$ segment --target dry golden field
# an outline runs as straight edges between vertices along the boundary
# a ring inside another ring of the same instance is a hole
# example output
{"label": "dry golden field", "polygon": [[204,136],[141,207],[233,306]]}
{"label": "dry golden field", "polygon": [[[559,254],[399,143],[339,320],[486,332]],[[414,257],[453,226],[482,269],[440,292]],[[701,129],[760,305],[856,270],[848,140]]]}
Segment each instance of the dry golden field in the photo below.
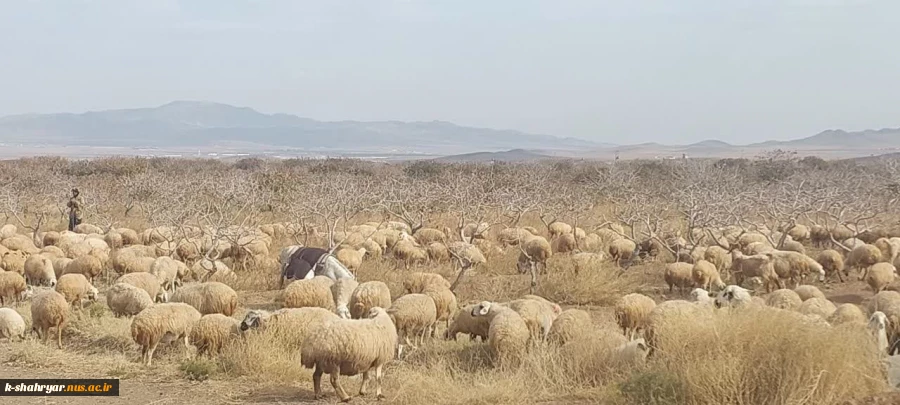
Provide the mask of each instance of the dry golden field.
{"label": "dry golden field", "polygon": [[[831,325],[827,322],[802,322],[788,312],[757,305],[738,309],[706,307],[701,315],[672,317],[655,329],[654,352],[644,360],[624,361],[611,354],[623,336],[612,309],[625,294],[641,293],[658,302],[689,297],[677,289],[671,292],[663,279],[666,263],[695,260],[690,255],[713,244],[738,244],[728,238],[756,233],[783,250],[786,240],[775,231],[821,227],[836,240],[800,240],[805,255],[814,259],[825,247],[841,251],[850,237],[869,243],[900,236],[900,166],[890,161],[861,164],[795,158],[777,152],[755,160],[590,163],[568,161],[533,164],[455,165],[430,163],[382,164],[345,160],[270,162],[251,158],[233,163],[203,160],[109,158],[92,161],[39,158],[0,162],[0,208],[19,236],[3,234],[4,239],[32,240],[34,245],[21,249],[23,255],[36,255],[65,228],[67,192],[77,186],[85,199],[84,224],[96,225],[101,232],[81,237],[108,240],[107,234],[131,228],[158,252],[192,264],[204,256],[223,261],[232,274],[188,272],[184,284],[215,279],[238,291],[239,307],[233,318],[241,320],[250,309],[279,309],[279,251],[289,245],[358,247],[350,227],[370,222],[380,229],[391,223],[443,231],[447,244],[464,239],[475,244],[487,260],[468,269],[454,290],[460,307],[482,301],[506,302],[532,293],[531,276],[517,272],[518,246],[503,247],[497,238],[507,228],[532,227],[555,247],[544,274],[537,274],[533,293],[559,304],[564,309],[585,309],[592,319],[566,344],[537,343],[513,366],[496,366],[484,341],[443,339],[443,324],[437,335],[386,366],[383,404],[840,404],[893,403],[882,354],[866,324]],[[60,349],[29,332],[24,341],[0,339],[0,378],[121,378],[120,398],[3,399],[3,403],[132,403],[145,404],[300,403],[339,403],[329,382],[323,382],[325,400],[314,400],[311,371],[300,366],[300,349],[288,336],[249,332],[230,341],[219,355],[197,356],[195,348],[177,343],[159,348],[150,368],[140,363],[140,348],[131,338],[131,318],[112,316],[104,294],[119,275],[115,266],[117,245],[106,251],[85,253],[103,256],[104,272],[93,281],[101,296],[80,311],[72,308]],[[404,294],[402,282],[412,271],[434,272],[455,284],[460,272],[459,260],[430,260],[408,266],[388,250],[368,253],[356,273],[359,282],[377,280],[387,283],[394,299]],[[832,303],[865,306],[874,293],[855,269],[842,282],[832,273],[824,283],[809,277],[803,283],[817,286]],[[636,242],[640,255],[618,262],[609,258],[609,244],[619,238]],[[573,237],[575,246],[563,247],[549,232],[557,222],[585,231]],[[356,397],[360,376],[341,379],[354,403],[376,402],[374,396]],[[56,243],[70,258],[85,254],[62,236]],[[11,305],[30,325],[31,304],[28,300]],[[175,248],[190,241],[198,249],[186,258]],[[604,259],[581,262],[576,252],[604,254]],[[725,284],[736,283],[727,268],[721,275]],[[467,229],[467,224],[488,224],[483,232]],[[900,314],[887,326],[892,339]],[[752,293],[765,299],[765,288]]]}

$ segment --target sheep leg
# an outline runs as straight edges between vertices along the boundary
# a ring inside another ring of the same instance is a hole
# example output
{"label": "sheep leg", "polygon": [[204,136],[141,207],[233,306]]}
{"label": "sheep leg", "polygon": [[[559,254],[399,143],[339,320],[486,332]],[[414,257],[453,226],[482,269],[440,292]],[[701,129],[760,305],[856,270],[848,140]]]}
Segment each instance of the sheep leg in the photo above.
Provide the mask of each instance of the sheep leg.
{"label": "sheep leg", "polygon": [[362,380],[359,392],[359,396],[365,396],[368,394],[367,389],[368,386],[370,381],[370,373],[371,372],[367,371],[363,373]]}
{"label": "sheep leg", "polygon": [[149,350],[147,351],[146,360],[146,364],[148,367],[151,366],[154,353],[158,345],[159,341],[159,339],[152,339],[149,346]]}
{"label": "sheep leg", "polygon": [[63,328],[63,325],[61,324],[59,325],[57,325],[57,338],[58,348],[61,349],[62,349],[61,337]]}
{"label": "sheep leg", "polygon": [[346,393],[341,385],[339,380],[339,376],[340,370],[336,370],[330,373],[330,377],[331,383],[342,402],[346,402],[350,401],[351,397]]}
{"label": "sheep leg", "polygon": [[314,390],[314,396],[316,400],[322,399],[323,397],[321,387],[321,380],[323,373],[322,368],[317,364],[315,368],[313,376]]}
{"label": "sheep leg", "polygon": [[376,396],[378,400],[384,399],[385,397],[382,392],[382,381],[384,374],[382,365],[377,365],[375,372]]}

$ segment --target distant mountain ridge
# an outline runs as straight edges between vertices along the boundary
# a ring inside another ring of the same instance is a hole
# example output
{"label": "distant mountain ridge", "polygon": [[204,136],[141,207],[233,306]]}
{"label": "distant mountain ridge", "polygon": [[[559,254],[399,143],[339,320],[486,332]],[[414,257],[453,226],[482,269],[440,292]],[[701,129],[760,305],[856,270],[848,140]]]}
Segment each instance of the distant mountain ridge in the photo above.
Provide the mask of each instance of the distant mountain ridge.
{"label": "distant mountain ridge", "polygon": [[287,114],[265,114],[247,107],[238,107],[219,103],[196,101],[174,101],[158,107],[96,111],[77,114],[70,113],[17,115],[0,118],[0,142],[41,143],[117,147],[195,147],[219,145],[232,142],[291,148],[351,150],[418,150],[424,153],[458,153],[528,148],[571,150],[601,147],[606,145],[579,139],[530,134],[517,131],[465,127],[442,121],[420,122],[381,121],[377,122],[344,121],[324,122]]}

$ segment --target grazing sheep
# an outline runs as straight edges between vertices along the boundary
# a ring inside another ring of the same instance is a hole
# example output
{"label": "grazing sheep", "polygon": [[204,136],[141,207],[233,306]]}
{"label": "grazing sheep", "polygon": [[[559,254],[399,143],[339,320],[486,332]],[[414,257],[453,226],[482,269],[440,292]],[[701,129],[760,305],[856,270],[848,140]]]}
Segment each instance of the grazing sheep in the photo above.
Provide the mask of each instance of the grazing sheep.
{"label": "grazing sheep", "polygon": [[449,289],[451,285],[450,282],[440,275],[435,273],[414,272],[409,274],[403,281],[403,288],[408,293],[422,293],[431,286],[439,287],[442,286]]}
{"label": "grazing sheep", "polygon": [[150,297],[156,302],[167,302],[169,297],[163,286],[165,282],[151,273],[141,272],[130,273],[120,276],[114,283],[124,283],[132,285],[142,289],[147,292]]}
{"label": "grazing sheep", "polygon": [[[449,328],[450,323],[458,308],[458,302],[456,297],[450,289],[442,287],[429,287],[422,293],[428,296],[434,301],[436,308],[436,322],[445,322],[447,328]],[[436,324],[431,330],[432,337],[436,337]]]}
{"label": "grazing sheep", "polygon": [[713,305],[713,299],[708,291],[701,288],[696,288],[689,293],[690,302],[706,305]]}
{"label": "grazing sheep", "polygon": [[48,290],[37,293],[34,297],[31,304],[32,326],[32,330],[46,343],[49,333],[49,329],[53,327],[57,328],[57,340],[58,348],[62,350],[61,338],[62,332],[69,320],[69,305],[65,297],[61,294],[52,290]]}
{"label": "grazing sheep", "polygon": [[25,262],[24,267],[25,277],[28,284],[38,286],[44,286],[55,287],[57,280],[52,261],[48,258],[40,254],[30,256]]}
{"label": "grazing sheep", "polygon": [[[711,313],[711,307],[683,300],[669,300],[661,303],[654,308],[649,315],[647,325],[644,333],[644,337],[651,349],[650,355],[652,354],[658,332],[662,328],[666,325],[673,323],[693,322],[699,322],[703,320],[702,315]],[[720,292],[720,296],[724,294],[728,289],[727,286],[725,291]]]}
{"label": "grazing sheep", "polygon": [[827,319],[833,315],[837,308],[832,302],[824,298],[812,298],[803,302],[796,312],[806,315],[817,315],[823,319]]}
{"label": "grazing sheep", "polygon": [[774,250],[765,254],[773,260],[774,269],[779,278],[790,280],[796,286],[808,275],[812,273],[817,274],[820,281],[824,281],[825,275],[824,270],[820,264],[811,258],[800,253],[795,252]]}
{"label": "grazing sheep", "polygon": [[187,347],[189,336],[193,328],[201,318],[202,314],[190,305],[179,302],[166,303],[153,305],[142,311],[133,318],[130,329],[132,338],[141,348],[141,361],[149,367],[152,362],[153,355],[159,343],[168,343],[182,339]]}
{"label": "grazing sheep", "polygon": [[870,268],[876,264],[882,261],[882,251],[875,246],[867,244],[861,244],[851,249],[845,260],[845,266],[848,271],[855,269],[858,269],[861,273],[859,279],[864,280]]}
{"label": "grazing sheep", "polygon": [[823,269],[828,277],[836,273],[841,282],[843,282],[842,272],[845,276],[848,273],[844,273],[845,268],[843,256],[837,251],[830,249],[821,251],[815,260],[823,267]]}
{"label": "grazing sheep", "polygon": [[25,278],[17,272],[0,271],[0,306],[5,305],[9,302],[13,302],[18,303],[25,300],[26,291],[27,287]]}
{"label": "grazing sheep", "polygon": [[0,308],[0,339],[6,338],[11,343],[13,338],[17,338],[24,341],[26,329],[26,323],[20,314],[16,311],[10,308]]}
{"label": "grazing sheep", "polygon": [[729,285],[719,293],[715,300],[715,305],[717,308],[728,307],[734,307],[736,308],[748,306],[752,304],[752,299],[749,291],[741,287],[734,285]]}
{"label": "grazing sheep", "polygon": [[0,245],[5,247],[11,251],[18,251],[22,252],[35,250],[36,248],[33,241],[28,237],[24,235],[16,235],[9,238],[4,239],[0,241]]}
{"label": "grazing sheep", "polygon": [[521,299],[526,299],[538,301],[549,308],[553,313],[554,320],[562,311],[561,307],[557,304],[540,296],[536,295],[527,294],[522,296]]}
{"label": "grazing sheep", "polygon": [[348,306],[349,306],[350,314],[353,319],[359,319],[366,315],[372,308],[377,307],[388,309],[391,305],[391,295],[389,287],[383,282],[379,281],[369,281],[360,284],[351,294]]}
{"label": "grazing sheep", "polygon": [[536,344],[545,341],[553,322],[559,313],[559,306],[542,298],[538,299],[523,298],[502,304],[518,313],[525,322],[528,327],[531,334],[531,342]]}
{"label": "grazing sheep", "polygon": [[404,295],[396,299],[387,310],[387,313],[396,327],[397,333],[402,342],[398,347],[398,358],[402,355],[404,345],[411,345],[417,348],[417,343],[411,343],[409,338],[413,337],[416,342],[422,341],[426,335],[430,335],[437,320],[437,306],[432,298],[425,294],[419,294],[418,293]]}
{"label": "grazing sheep", "polygon": [[330,374],[332,386],[342,401],[346,402],[352,399],[344,390],[339,381],[340,375],[352,376],[362,373],[363,379],[359,393],[366,396],[371,374],[374,370],[377,399],[384,398],[382,390],[383,367],[393,359],[398,342],[397,331],[385,309],[378,307],[371,309],[366,319],[354,320],[339,319],[326,322],[316,328],[304,342],[301,352],[301,363],[303,367],[315,369],[313,376],[315,399],[322,399],[321,378],[324,373]]}
{"label": "grazing sheep", "polygon": [[450,252],[448,248],[444,243],[440,242],[434,242],[427,245],[426,249],[429,259],[434,262],[446,262],[450,260]]}
{"label": "grazing sheep", "polygon": [[65,274],[59,279],[55,289],[57,292],[64,296],[66,302],[79,310],[83,308],[83,302],[85,298],[94,301],[98,298],[98,291],[88,280],[83,274]]}
{"label": "grazing sheep", "polygon": [[478,304],[471,304],[458,311],[451,322],[445,334],[446,339],[456,340],[459,333],[463,333],[469,335],[470,339],[477,337],[484,341],[488,340],[488,335],[490,323],[486,317],[474,316],[472,311]]}
{"label": "grazing sheep", "polygon": [[623,330],[624,335],[630,340],[634,340],[641,331],[645,329],[648,321],[649,315],[656,306],[655,301],[644,295],[637,293],[631,293],[620,298],[615,305],[615,318],[617,323]]}
{"label": "grazing sheep", "polygon": [[106,292],[107,305],[113,313],[115,317],[128,316],[133,316],[153,305],[153,301],[146,291],[133,285],[119,282],[109,288]]}
{"label": "grazing sheep", "polygon": [[184,264],[167,256],[156,258],[150,267],[149,274],[158,278],[164,291],[175,292],[177,285],[179,285],[183,279],[186,267]]}
{"label": "grazing sheep", "polygon": [[310,279],[304,279],[292,281],[285,289],[281,295],[282,307],[287,308],[318,307],[330,310],[335,312],[335,300],[331,288],[335,281],[325,276],[316,276]]}
{"label": "grazing sheep", "polygon": [[11,250],[4,253],[2,259],[0,262],[0,268],[8,272],[14,272],[24,276],[24,265],[27,258],[25,252]]}
{"label": "grazing sheep", "polygon": [[124,247],[124,240],[121,234],[115,230],[111,230],[105,234],[104,239],[105,243],[112,249],[118,249]]}
{"label": "grazing sheep", "polygon": [[896,269],[892,264],[881,262],[882,263],[877,263],[871,267],[865,279],[867,284],[870,286],[875,293],[882,291],[896,279]]}
{"label": "grazing sheep", "polygon": [[721,273],[731,268],[732,261],[732,257],[729,251],[717,245],[713,245],[706,248],[703,255],[703,259],[715,265],[717,270]]}
{"label": "grazing sheep", "polygon": [[810,228],[805,225],[800,224],[796,224],[787,231],[788,236],[795,241],[802,242],[810,239],[811,233]]}
{"label": "grazing sheep", "polygon": [[886,315],[883,312],[877,311],[870,316],[867,327],[874,337],[880,354],[883,355],[887,354],[887,351],[889,344],[887,333],[887,328],[888,320]]}
{"label": "grazing sheep", "polygon": [[807,285],[800,285],[793,290],[800,296],[801,300],[805,301],[811,298],[825,298],[825,294],[815,286]]}
{"label": "grazing sheep", "polygon": [[867,319],[861,308],[855,304],[848,303],[839,305],[829,318],[826,320],[834,326],[841,325],[865,325]]}
{"label": "grazing sheep", "polygon": [[248,312],[240,326],[241,331],[247,331],[252,328],[257,328],[261,332],[289,338],[288,343],[291,347],[300,348],[303,342],[316,327],[329,320],[339,319],[338,315],[325,309],[316,307],[306,307],[304,308],[284,308],[272,312],[261,310],[252,310]]}
{"label": "grazing sheep", "polygon": [[409,237],[404,237],[391,247],[393,256],[404,263],[406,268],[407,269],[416,264],[422,265],[427,261],[428,257],[427,251],[423,248],[419,246]]}
{"label": "grazing sheep", "polygon": [[610,361],[618,365],[636,365],[644,363],[650,351],[649,347],[644,338],[639,338],[620,345],[615,348],[611,354]]}
{"label": "grazing sheep", "polygon": [[84,276],[93,283],[94,278],[102,274],[103,266],[100,259],[92,255],[85,255],[74,259],[66,267],[63,273],[64,275],[73,274],[80,274]]}
{"label": "grazing sheep", "polygon": [[54,259],[66,257],[66,254],[59,248],[55,246],[46,246],[41,249],[40,254],[52,260]]}
{"label": "grazing sheep", "polygon": [[764,254],[760,255],[747,256],[736,250],[732,252],[732,265],[731,272],[735,280],[736,284],[741,285],[744,280],[749,278],[758,277],[762,280],[767,292],[771,292],[774,284],[775,289],[779,289],[784,288],[774,268],[774,260],[770,257]]}
{"label": "grazing sheep", "polygon": [[238,297],[236,292],[229,286],[219,282],[205,282],[185,286],[177,291],[172,297],[170,302],[177,303],[185,303],[195,308],[201,315],[205,315],[215,313],[220,313],[226,316],[232,316],[238,305]]}
{"label": "grazing sheep", "polygon": [[804,301],[796,291],[787,289],[779,289],[769,294],[766,298],[765,304],[770,307],[788,310],[797,310]]}
{"label": "grazing sheep", "polygon": [[713,288],[717,289],[721,289],[725,287],[724,283],[721,279],[719,273],[714,264],[705,260],[699,260],[692,268],[692,279],[695,287],[702,288],[706,290],[712,291]]}
{"label": "grazing sheep", "polygon": [[686,288],[690,288],[694,285],[693,274],[693,268],[694,266],[688,263],[677,262],[666,264],[664,272],[664,279],[669,288],[669,292],[672,293],[675,287],[679,287],[679,292],[683,294]]}
{"label": "grazing sheep", "polygon": [[18,230],[15,224],[4,224],[0,229],[0,239],[5,239],[13,237],[18,234]]}
{"label": "grazing sheep", "polygon": [[351,319],[351,312],[349,308],[349,303],[352,295],[360,284],[354,279],[339,279],[333,282],[331,288],[336,312],[342,319]]}
{"label": "grazing sheep", "polygon": [[623,238],[615,240],[609,243],[607,250],[611,258],[618,266],[622,267],[622,262],[630,263],[634,256],[634,251],[636,250],[637,246],[633,240]]}
{"label": "grazing sheep", "polygon": [[748,244],[745,248],[741,249],[742,253],[749,255],[755,255],[767,253],[772,251],[775,249],[767,242],[755,242]]}
{"label": "grazing sheep", "polygon": [[366,253],[366,249],[362,247],[357,249],[351,249],[345,248],[339,249],[335,252],[335,256],[339,262],[341,262],[344,266],[353,271],[357,271],[361,266],[364,257]]}
{"label": "grazing sheep", "polygon": [[530,270],[546,272],[546,263],[553,253],[550,243],[544,238],[540,236],[533,235],[519,244],[520,252],[517,262],[517,269],[520,274],[525,274]]}
{"label": "grazing sheep", "polygon": [[52,259],[53,266],[55,275],[57,279],[63,275],[65,271],[69,264],[73,262],[73,260],[66,257],[60,257],[62,258]]}
{"label": "grazing sheep", "polygon": [[495,363],[502,366],[518,364],[528,347],[531,334],[526,323],[518,313],[505,306],[487,301],[483,301],[473,308],[472,317],[486,317],[489,323],[488,341]]}
{"label": "grazing sheep", "polygon": [[563,345],[578,336],[579,331],[583,330],[587,325],[591,325],[591,318],[589,313],[583,310],[577,309],[569,309],[561,312],[553,322],[547,337],[547,341],[559,345]]}
{"label": "grazing sheep", "polygon": [[189,337],[190,343],[196,347],[198,356],[205,354],[220,354],[225,345],[231,340],[240,336],[240,328],[241,322],[233,318],[220,314],[210,314],[202,316],[195,326],[191,330]]}
{"label": "grazing sheep", "polygon": [[447,241],[447,236],[441,231],[437,229],[431,228],[421,228],[412,235],[420,245],[426,246],[430,244],[435,242],[444,243]]}
{"label": "grazing sheep", "polygon": [[497,239],[503,248],[510,246],[517,246],[523,241],[532,236],[536,235],[527,230],[526,228],[517,227],[515,228],[507,228],[500,231]]}
{"label": "grazing sheep", "polygon": [[554,237],[550,240],[551,245],[551,249],[554,254],[560,254],[569,253],[575,251],[577,247],[577,243],[576,239],[574,235],[570,233],[564,233],[566,234],[561,234]]}

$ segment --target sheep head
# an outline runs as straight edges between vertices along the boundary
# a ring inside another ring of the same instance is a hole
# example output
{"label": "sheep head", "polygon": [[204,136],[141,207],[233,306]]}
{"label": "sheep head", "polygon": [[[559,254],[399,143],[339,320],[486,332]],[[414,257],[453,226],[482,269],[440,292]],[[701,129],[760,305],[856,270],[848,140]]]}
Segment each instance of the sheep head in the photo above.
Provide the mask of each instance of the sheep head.
{"label": "sheep head", "polygon": [[491,309],[493,305],[490,301],[483,301],[474,307],[471,314],[474,317],[481,316],[485,316],[490,313]]}
{"label": "sheep head", "polygon": [[261,320],[264,316],[263,312],[259,310],[252,310],[247,313],[244,319],[241,323],[240,328],[241,331],[246,331],[251,328],[255,328],[259,326]]}
{"label": "sheep head", "polygon": [[340,318],[345,319],[351,319],[351,315],[348,306],[343,304],[338,307],[337,306],[336,312],[339,316]]}

